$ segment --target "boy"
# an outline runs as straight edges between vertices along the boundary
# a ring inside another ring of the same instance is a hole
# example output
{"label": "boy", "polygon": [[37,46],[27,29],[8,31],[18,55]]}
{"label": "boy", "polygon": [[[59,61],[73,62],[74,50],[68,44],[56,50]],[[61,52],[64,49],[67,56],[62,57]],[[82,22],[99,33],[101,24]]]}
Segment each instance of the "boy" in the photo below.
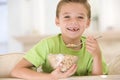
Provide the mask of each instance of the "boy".
{"label": "boy", "polygon": [[[82,36],[82,34],[85,30],[85,29],[89,27],[90,23],[91,13],[90,6],[87,0],[60,0],[60,2],[58,4],[56,12],[56,19],[55,21],[57,26],[59,26],[61,30],[61,34],[42,40],[25,55],[23,59],[19,62],[13,70],[11,74],[12,74],[12,76],[26,79],[37,80],[56,80],[61,78],[65,78],[73,75],[77,76],[90,75],[98,75],[107,74],[107,67],[105,63],[102,59],[101,52],[96,39],[94,37],[90,36],[86,38]],[[63,53],[75,55],[79,57],[79,60],[77,64],[73,64],[70,69],[63,73],[60,70],[61,67],[58,67],[54,70],[51,68],[49,62],[48,64],[47,56],[51,53],[55,54],[59,53]],[[36,72],[28,68],[33,67],[33,66],[37,67],[42,66],[43,72]],[[75,44],[73,45],[82,44],[75,47],[67,47],[68,44]]]}

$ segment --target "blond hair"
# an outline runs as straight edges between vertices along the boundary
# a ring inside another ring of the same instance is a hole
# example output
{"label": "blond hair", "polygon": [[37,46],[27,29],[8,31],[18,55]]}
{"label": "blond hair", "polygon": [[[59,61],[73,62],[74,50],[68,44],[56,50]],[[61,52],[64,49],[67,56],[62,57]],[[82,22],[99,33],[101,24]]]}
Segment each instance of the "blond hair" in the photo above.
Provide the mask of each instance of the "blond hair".
{"label": "blond hair", "polygon": [[67,3],[78,3],[83,4],[88,12],[87,15],[90,20],[91,16],[91,7],[87,0],[60,0],[60,1],[57,6],[56,11],[56,17],[60,18],[59,17],[60,10],[63,5]]}

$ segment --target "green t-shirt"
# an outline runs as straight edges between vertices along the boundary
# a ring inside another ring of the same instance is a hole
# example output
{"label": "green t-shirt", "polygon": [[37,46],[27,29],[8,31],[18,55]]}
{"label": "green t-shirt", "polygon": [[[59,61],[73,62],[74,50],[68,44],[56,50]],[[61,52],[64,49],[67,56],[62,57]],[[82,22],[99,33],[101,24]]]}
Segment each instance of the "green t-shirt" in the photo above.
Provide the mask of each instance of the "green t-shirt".
{"label": "green t-shirt", "polygon": [[[28,52],[24,57],[26,59],[30,62],[36,67],[42,66],[43,71],[49,73],[54,70],[51,68],[53,67],[51,67],[47,58],[48,54],[56,54],[61,53],[66,54],[75,55],[79,57],[79,60],[77,64],[78,67],[76,72],[75,75],[75,76],[79,76],[90,75],[92,71],[92,64],[93,62],[92,55],[86,50],[85,43],[86,38],[82,36],[81,38],[82,42],[82,48],[79,50],[74,50],[66,47],[66,46],[62,39],[61,34],[58,34],[58,35],[47,38],[42,40],[29,51]],[[103,61],[102,67],[103,65],[103,70],[104,74],[107,74],[108,72],[106,63],[103,60],[102,63]]]}

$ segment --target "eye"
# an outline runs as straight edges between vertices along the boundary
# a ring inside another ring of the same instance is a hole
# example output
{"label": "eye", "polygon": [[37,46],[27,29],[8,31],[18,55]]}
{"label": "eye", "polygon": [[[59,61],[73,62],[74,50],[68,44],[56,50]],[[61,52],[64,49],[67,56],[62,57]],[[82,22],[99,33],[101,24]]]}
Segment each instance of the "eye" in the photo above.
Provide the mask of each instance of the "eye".
{"label": "eye", "polygon": [[70,18],[70,16],[64,16],[64,18]]}
{"label": "eye", "polygon": [[78,16],[79,19],[84,19],[84,17],[82,16]]}

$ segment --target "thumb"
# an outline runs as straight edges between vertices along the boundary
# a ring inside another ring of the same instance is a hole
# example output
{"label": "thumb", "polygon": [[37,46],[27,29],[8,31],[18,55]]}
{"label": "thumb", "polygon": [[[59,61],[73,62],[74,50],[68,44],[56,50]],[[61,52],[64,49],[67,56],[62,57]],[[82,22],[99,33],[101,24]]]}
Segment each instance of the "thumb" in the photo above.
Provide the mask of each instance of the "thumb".
{"label": "thumb", "polygon": [[61,66],[59,66],[54,70],[57,72],[61,72]]}

